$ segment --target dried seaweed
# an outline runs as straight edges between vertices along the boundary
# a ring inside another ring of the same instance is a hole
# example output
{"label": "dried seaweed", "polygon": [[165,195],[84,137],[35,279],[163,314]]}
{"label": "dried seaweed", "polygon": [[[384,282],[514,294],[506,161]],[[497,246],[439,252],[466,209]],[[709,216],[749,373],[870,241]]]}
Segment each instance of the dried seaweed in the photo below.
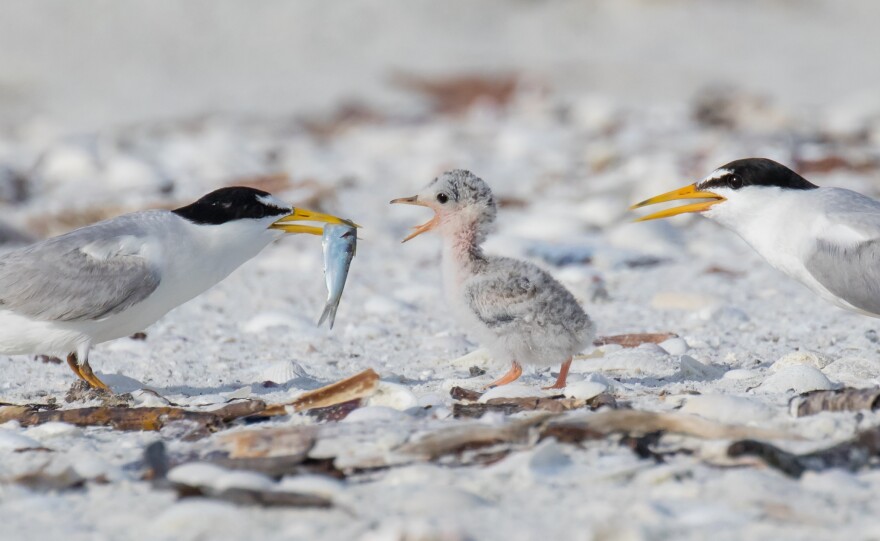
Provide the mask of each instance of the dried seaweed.
{"label": "dried seaweed", "polygon": [[866,389],[846,388],[835,390],[824,390],[807,392],[792,399],[791,408],[797,417],[814,415],[824,411],[838,412],[847,411],[876,410],[880,405],[880,386]]}

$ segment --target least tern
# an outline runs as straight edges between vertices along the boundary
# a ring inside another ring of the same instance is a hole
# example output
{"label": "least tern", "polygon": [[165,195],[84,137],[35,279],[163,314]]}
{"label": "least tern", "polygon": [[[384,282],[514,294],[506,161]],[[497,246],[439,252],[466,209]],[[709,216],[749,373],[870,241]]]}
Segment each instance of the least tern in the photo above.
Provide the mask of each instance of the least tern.
{"label": "least tern", "polygon": [[821,297],[842,308],[874,317],[880,317],[880,202],[850,190],[816,186],[785,166],[768,159],[752,158],[730,162],[694,184],[642,201],[631,208],[684,199],[703,199],[708,200],[671,208],[642,217],[638,222],[697,211],[737,233],[774,267],[802,283]]}
{"label": "least tern", "polygon": [[322,234],[322,228],[297,222],[305,221],[355,225],[338,217],[289,206],[268,193],[242,186],[216,190],[191,204],[175,210],[150,210],[124,215],[67,233],[0,256],[0,354],[41,354],[66,355],[69,366],[77,376],[97,388],[108,389],[89,367],[89,352],[92,345],[127,336],[146,328],[172,309],[201,294],[286,233]]}
{"label": "least tern", "polygon": [[541,366],[562,363],[557,380],[550,388],[560,389],[565,387],[572,356],[590,344],[594,336],[594,325],[572,294],[549,274],[534,264],[509,258],[484,255],[482,245],[496,217],[496,204],[489,186],[468,170],[452,170],[433,180],[419,195],[390,201],[396,203],[425,206],[436,213],[430,221],[416,228],[403,242],[436,228],[443,237],[443,271],[445,291],[459,320],[491,353],[494,359],[511,363],[510,371],[489,386],[503,385],[518,379],[522,373],[521,363]]}

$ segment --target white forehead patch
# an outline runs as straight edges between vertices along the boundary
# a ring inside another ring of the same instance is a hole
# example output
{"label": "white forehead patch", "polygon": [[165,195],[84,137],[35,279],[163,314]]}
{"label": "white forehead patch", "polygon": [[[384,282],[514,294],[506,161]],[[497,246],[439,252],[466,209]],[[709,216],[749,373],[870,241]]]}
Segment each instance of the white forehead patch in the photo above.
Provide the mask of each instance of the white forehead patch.
{"label": "white forehead patch", "polygon": [[724,168],[719,168],[706,177],[700,182],[704,182],[717,179],[718,179],[733,172],[728,169]]}
{"label": "white forehead patch", "polygon": [[263,196],[258,196],[257,199],[259,202],[267,206],[277,208],[283,210],[289,209],[291,207],[285,203],[277,198],[271,195],[267,195]]}

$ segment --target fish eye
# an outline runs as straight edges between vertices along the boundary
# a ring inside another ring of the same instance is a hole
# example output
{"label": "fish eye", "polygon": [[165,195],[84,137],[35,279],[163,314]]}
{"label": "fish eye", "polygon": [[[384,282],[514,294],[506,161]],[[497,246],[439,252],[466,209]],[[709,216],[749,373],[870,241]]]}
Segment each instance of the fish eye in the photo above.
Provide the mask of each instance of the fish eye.
{"label": "fish eye", "polygon": [[441,204],[445,204],[448,200],[448,196],[444,193],[439,193],[436,197],[437,201],[441,203]]}
{"label": "fish eye", "polygon": [[733,174],[729,178],[728,183],[731,188],[735,190],[742,188],[743,184],[743,179],[738,175]]}

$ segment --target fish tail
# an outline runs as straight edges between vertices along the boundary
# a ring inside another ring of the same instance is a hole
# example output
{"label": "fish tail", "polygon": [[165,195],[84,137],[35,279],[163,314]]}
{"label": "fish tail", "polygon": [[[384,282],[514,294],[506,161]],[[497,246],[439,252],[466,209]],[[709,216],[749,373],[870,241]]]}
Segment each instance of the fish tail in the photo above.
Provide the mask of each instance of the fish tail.
{"label": "fish tail", "polygon": [[322,313],[318,322],[318,326],[322,325],[329,316],[329,328],[332,329],[335,321],[336,313],[338,306],[339,305],[330,301],[325,307]]}

